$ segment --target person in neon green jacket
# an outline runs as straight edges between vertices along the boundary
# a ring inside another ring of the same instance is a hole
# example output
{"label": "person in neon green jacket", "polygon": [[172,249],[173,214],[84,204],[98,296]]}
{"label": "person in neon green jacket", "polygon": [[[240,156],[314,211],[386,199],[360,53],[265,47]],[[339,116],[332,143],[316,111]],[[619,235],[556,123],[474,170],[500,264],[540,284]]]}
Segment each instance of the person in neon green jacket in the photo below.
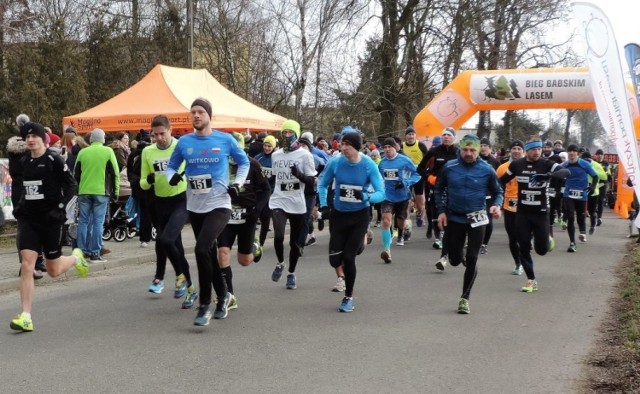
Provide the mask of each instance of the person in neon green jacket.
{"label": "person in neon green jacket", "polygon": [[[597,219],[599,219],[597,212],[598,202],[601,184],[607,181],[608,176],[603,166],[598,162],[592,159],[590,152],[587,151],[582,153],[582,158],[588,161],[597,174],[597,178],[595,186],[590,192],[588,197],[587,208],[589,215],[590,223],[589,234],[593,235],[596,230]],[[592,181],[591,176],[588,176],[590,185]]]}

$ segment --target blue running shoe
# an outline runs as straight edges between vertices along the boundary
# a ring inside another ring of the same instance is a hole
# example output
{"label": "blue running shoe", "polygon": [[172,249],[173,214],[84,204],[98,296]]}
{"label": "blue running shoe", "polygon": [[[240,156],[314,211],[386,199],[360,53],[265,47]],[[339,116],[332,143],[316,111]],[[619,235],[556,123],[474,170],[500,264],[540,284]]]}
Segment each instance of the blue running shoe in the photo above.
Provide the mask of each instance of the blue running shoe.
{"label": "blue running shoe", "polygon": [[280,263],[276,264],[275,268],[272,274],[272,281],[277,282],[279,281],[282,275],[284,267],[284,263]]}
{"label": "blue running shoe", "polygon": [[149,287],[149,292],[151,292],[155,294],[160,294],[164,288],[164,282],[161,280],[154,279],[154,280],[150,286]]}
{"label": "blue running shoe", "polygon": [[187,291],[187,288],[186,279],[184,275],[185,274],[181,274],[176,277],[175,284],[174,298],[177,299],[184,297]]}
{"label": "blue running shoe", "polygon": [[226,292],[224,296],[225,297],[223,297],[217,301],[216,308],[213,315],[214,319],[224,319],[227,317],[228,313],[228,308],[231,300],[232,294],[228,292]]}
{"label": "blue running shoe", "polygon": [[296,277],[294,273],[289,273],[287,276],[286,288],[289,289],[295,289],[297,288],[296,281]]}
{"label": "blue running shoe", "polygon": [[209,304],[202,304],[204,305],[200,305],[198,309],[198,313],[194,321],[194,325],[199,326],[208,326],[211,318],[211,313],[209,308]]}
{"label": "blue running shoe", "polygon": [[416,223],[417,227],[422,227],[424,223],[424,221],[422,217],[417,217],[416,219]]}
{"label": "blue running shoe", "polygon": [[353,311],[354,310],[353,299],[350,297],[344,297],[339,308],[337,309],[341,312],[348,313]]}
{"label": "blue running shoe", "polygon": [[187,291],[185,298],[182,304],[182,309],[190,309],[193,307],[195,300],[199,297],[198,293],[194,290],[193,292],[189,291]]}

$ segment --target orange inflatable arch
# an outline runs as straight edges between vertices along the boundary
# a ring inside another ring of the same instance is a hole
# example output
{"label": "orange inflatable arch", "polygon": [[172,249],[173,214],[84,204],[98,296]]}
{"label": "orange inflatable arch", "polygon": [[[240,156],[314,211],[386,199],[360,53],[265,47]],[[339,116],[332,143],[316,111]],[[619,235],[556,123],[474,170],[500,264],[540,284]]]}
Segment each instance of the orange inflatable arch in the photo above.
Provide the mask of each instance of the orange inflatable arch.
{"label": "orange inflatable arch", "polygon": [[[460,73],[452,82],[418,113],[413,123],[418,136],[439,136],[445,127],[461,128],[477,111],[537,109],[595,109],[588,69],[581,68],[543,68],[516,70],[471,70]],[[620,169],[617,181],[617,198],[614,211],[626,218],[633,199],[633,189],[626,186],[626,174]],[[629,101],[636,132],[636,140],[640,137],[640,116],[636,99]],[[633,88],[629,86],[631,93]]]}

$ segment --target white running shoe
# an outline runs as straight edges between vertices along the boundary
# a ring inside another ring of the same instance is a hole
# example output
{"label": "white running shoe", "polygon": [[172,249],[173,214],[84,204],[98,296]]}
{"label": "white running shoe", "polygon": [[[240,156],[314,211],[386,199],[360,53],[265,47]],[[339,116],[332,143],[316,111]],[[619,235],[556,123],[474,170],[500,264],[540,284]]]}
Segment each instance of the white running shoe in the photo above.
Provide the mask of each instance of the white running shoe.
{"label": "white running shoe", "polygon": [[336,282],[336,283],[332,289],[333,292],[344,292],[346,288],[345,282],[344,278],[340,277],[339,276]]}
{"label": "white running shoe", "polygon": [[445,271],[444,270],[448,263],[448,256],[442,256],[435,265],[436,268],[441,271]]}

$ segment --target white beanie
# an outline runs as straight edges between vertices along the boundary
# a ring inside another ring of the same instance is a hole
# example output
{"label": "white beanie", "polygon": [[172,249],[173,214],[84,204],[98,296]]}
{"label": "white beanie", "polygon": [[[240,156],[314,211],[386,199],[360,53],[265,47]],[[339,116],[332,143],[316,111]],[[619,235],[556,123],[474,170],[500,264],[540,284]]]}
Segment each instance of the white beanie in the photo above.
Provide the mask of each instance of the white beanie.
{"label": "white beanie", "polygon": [[301,138],[304,138],[308,139],[312,144],[314,142],[314,138],[312,133],[310,132],[304,132],[303,134],[302,132]]}
{"label": "white beanie", "polygon": [[105,143],[105,134],[103,130],[98,128],[96,128],[91,132],[90,139],[90,143],[96,142]]}

